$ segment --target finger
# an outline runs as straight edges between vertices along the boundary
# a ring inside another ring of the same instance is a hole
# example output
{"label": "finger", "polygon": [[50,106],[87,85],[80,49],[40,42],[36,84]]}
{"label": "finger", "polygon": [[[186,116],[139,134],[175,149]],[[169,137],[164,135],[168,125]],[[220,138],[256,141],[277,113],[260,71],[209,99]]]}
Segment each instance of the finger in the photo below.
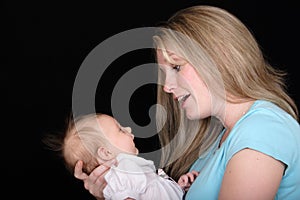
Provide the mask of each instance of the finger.
{"label": "finger", "polygon": [[185,187],[184,190],[185,191],[187,192],[189,190],[190,186],[191,185],[189,185]]}
{"label": "finger", "polygon": [[[90,174],[84,181],[84,187],[88,190],[89,190],[92,194],[98,191],[101,187],[103,183],[106,183],[104,179],[104,176],[106,172],[111,168],[106,165],[111,165],[111,162],[106,162],[106,163],[99,166],[93,170]],[[97,189],[92,189],[95,188]]]}
{"label": "finger", "polygon": [[180,186],[186,186],[188,182],[188,176],[186,175],[182,175],[179,180],[178,183]]}
{"label": "finger", "polygon": [[103,164],[99,166],[92,171],[90,175],[91,179],[93,176],[94,178],[92,182],[95,182],[99,176],[103,176],[105,172],[107,172],[108,169],[109,171],[109,167],[104,165],[105,164]]}
{"label": "finger", "polygon": [[85,187],[92,195],[96,197],[103,198],[103,191],[107,184],[107,183],[104,178],[104,176],[100,176],[96,178],[94,183],[91,183],[93,184],[87,182],[85,183]]}
{"label": "finger", "polygon": [[187,176],[188,176],[191,183],[194,182],[195,178],[197,177],[199,173],[196,171],[192,171],[188,173]]}
{"label": "finger", "polygon": [[99,179],[96,180],[96,185],[99,185],[100,187],[99,191],[104,191],[102,190],[106,187],[107,183],[104,177],[105,176],[101,176],[97,178]]}
{"label": "finger", "polygon": [[179,186],[185,191],[189,191],[188,190],[191,184],[189,182],[189,177],[186,175],[182,175],[179,181],[178,182]]}
{"label": "finger", "polygon": [[183,185],[184,180],[183,182],[183,176],[181,176],[177,182],[180,186],[184,186]]}
{"label": "finger", "polygon": [[192,173],[192,174],[197,177],[199,174],[199,172],[194,170],[190,172]]}
{"label": "finger", "polygon": [[82,171],[83,163],[80,159],[76,164],[75,167],[74,171],[74,175],[77,179],[84,180],[88,177],[88,175]]}
{"label": "finger", "polygon": [[113,159],[109,160],[102,164],[105,166],[109,168],[113,165],[116,165],[117,164],[117,160],[116,159]]}
{"label": "finger", "polygon": [[191,182],[191,184],[194,180],[194,175],[191,173],[187,173],[189,174],[185,174],[188,176],[189,182]]}

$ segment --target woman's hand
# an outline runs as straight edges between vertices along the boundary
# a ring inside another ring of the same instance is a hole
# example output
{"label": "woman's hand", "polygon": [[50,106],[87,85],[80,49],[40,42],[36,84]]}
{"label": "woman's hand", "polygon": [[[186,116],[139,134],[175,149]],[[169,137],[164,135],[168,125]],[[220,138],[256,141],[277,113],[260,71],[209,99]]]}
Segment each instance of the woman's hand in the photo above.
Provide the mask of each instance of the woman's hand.
{"label": "woman's hand", "polygon": [[183,175],[179,178],[178,183],[180,186],[184,191],[188,191],[188,189],[189,189],[191,185],[199,174],[197,171],[192,171],[190,172],[189,172]]}
{"label": "woman's hand", "polygon": [[74,171],[74,176],[78,179],[83,180],[85,189],[89,191],[96,199],[104,199],[103,194],[103,190],[107,184],[104,178],[104,176],[110,168],[110,166],[117,162],[115,161],[117,160],[111,160],[101,165],[96,168],[88,175],[82,171],[83,163],[82,161],[78,161],[76,164]]}

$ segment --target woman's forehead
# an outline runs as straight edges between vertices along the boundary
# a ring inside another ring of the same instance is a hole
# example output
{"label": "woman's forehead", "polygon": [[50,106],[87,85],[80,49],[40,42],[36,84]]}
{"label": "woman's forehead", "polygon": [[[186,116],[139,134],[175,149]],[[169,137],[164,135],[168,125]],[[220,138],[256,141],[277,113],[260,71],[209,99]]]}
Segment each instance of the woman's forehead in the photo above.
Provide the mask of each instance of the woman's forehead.
{"label": "woman's forehead", "polygon": [[183,60],[183,58],[179,56],[176,52],[168,50],[157,49],[156,54],[157,52],[157,57],[160,59],[164,59],[168,61],[178,61]]}

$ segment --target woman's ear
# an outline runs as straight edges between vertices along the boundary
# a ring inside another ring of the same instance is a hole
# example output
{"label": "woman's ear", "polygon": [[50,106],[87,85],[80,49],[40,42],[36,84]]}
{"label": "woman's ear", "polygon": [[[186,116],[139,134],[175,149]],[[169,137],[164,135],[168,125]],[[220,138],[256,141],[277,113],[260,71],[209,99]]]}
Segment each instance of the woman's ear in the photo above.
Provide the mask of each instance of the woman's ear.
{"label": "woman's ear", "polygon": [[105,161],[113,159],[115,156],[111,151],[104,147],[99,147],[97,151],[97,154],[100,159]]}

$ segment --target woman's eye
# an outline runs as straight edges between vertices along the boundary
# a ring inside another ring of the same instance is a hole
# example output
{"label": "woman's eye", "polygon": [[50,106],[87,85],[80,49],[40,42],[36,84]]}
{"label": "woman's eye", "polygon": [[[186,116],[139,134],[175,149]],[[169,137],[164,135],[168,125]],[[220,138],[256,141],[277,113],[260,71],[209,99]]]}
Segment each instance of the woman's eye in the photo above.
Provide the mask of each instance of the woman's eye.
{"label": "woman's eye", "polygon": [[176,65],[172,68],[178,72],[179,70],[180,72],[181,66],[180,65]]}

